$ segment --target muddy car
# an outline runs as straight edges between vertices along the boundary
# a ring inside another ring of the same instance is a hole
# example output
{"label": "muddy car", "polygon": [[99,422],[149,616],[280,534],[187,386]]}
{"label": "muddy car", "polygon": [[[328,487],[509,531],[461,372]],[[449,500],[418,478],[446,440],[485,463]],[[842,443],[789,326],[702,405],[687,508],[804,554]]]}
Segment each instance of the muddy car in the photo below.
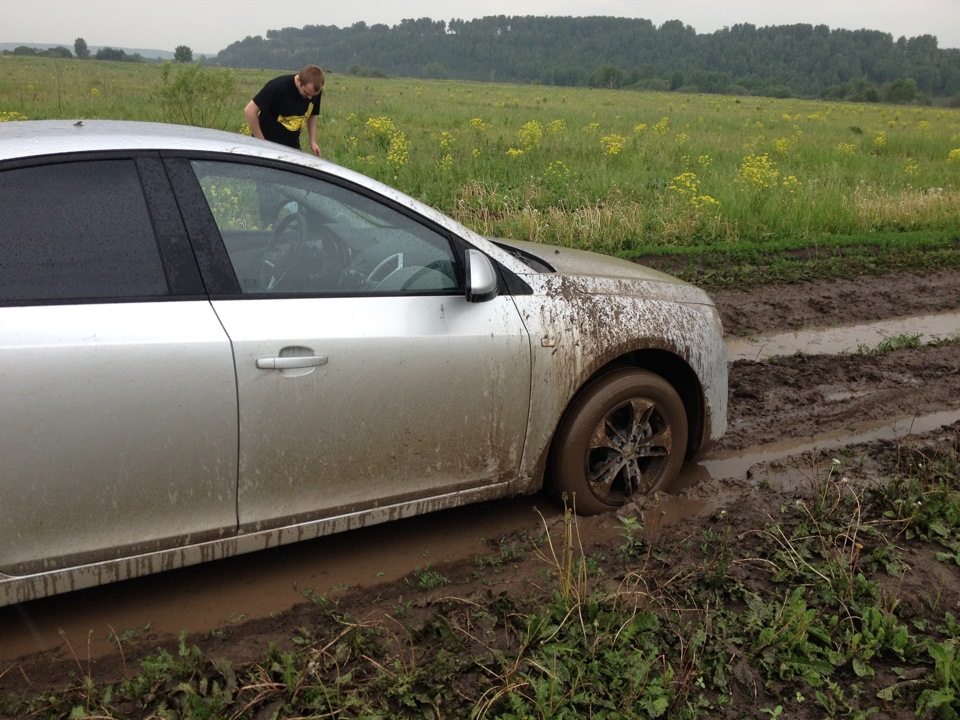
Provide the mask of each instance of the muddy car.
{"label": "muddy car", "polygon": [[669,488],[681,465],[721,437],[726,425],[727,366],[719,316],[706,293],[677,279],[622,260],[579,251],[480,237],[442,214],[376,181],[305,153],[234,134],[172,125],[86,120],[0,123],[0,600],[8,604],[464,504],[547,489],[582,513],[598,513],[625,504],[631,495]]}

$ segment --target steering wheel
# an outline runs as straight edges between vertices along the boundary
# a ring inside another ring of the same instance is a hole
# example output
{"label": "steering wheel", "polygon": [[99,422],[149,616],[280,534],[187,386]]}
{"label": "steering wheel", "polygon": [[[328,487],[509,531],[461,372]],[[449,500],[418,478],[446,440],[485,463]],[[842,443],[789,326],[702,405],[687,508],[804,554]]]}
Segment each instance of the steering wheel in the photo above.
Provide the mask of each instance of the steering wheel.
{"label": "steering wheel", "polygon": [[[273,290],[281,283],[297,257],[307,237],[307,223],[305,217],[297,211],[286,216],[277,223],[263,252],[260,271],[260,287],[268,291]],[[285,240],[284,236],[289,227],[295,223],[294,238]]]}
{"label": "steering wheel", "polygon": [[402,252],[398,252],[388,256],[378,263],[369,273],[364,281],[365,285],[377,286],[384,280],[404,267],[404,256]]}

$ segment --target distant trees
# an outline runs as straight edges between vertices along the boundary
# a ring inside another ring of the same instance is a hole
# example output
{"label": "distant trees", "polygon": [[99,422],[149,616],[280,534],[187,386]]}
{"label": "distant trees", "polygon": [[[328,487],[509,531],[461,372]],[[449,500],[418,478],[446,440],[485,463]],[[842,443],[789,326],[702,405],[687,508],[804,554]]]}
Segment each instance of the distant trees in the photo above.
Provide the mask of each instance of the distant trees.
{"label": "distant trees", "polygon": [[69,49],[63,46],[59,46],[42,50],[29,46],[18,46],[13,50],[11,54],[20,56],[43,57],[66,58],[71,58],[74,56]]}
{"label": "distant trees", "polygon": [[126,54],[123,50],[110,47],[103,47],[98,49],[95,56],[98,60],[121,61],[125,59]]}
{"label": "distant trees", "polygon": [[885,94],[888,101],[895,103],[911,103],[916,99],[917,93],[917,84],[913,79],[903,78],[899,78],[891,83],[888,90]]}
{"label": "distant trees", "polygon": [[[606,17],[510,17],[501,15],[469,20],[434,21],[428,18],[408,19],[393,27],[358,22],[347,28],[316,25],[275,30],[231,44],[217,55],[215,63],[224,66],[284,69],[314,62],[334,72],[415,77],[444,77],[459,80],[670,89],[681,92],[733,93],[775,96],[877,98],[899,102],[926,102],[933,97],[960,96],[960,50],[938,48],[935,36],[896,39],[881,31],[836,29],[806,24],[764,27],[742,24],[699,36],[693,28],[673,19],[656,28],[650,20]],[[896,81],[913,80],[912,87]]]}
{"label": "distant trees", "polygon": [[595,87],[613,89],[621,87],[624,82],[624,73],[621,69],[610,63],[603,63],[595,70],[590,77],[590,86]]}
{"label": "distant trees", "polygon": [[110,47],[103,47],[98,49],[95,56],[97,60],[117,61],[126,62],[144,62],[143,56],[138,53],[129,55],[123,50]]}
{"label": "distant trees", "polygon": [[387,76],[383,72],[371,68],[363,67],[359,65],[354,65],[349,68],[349,74],[360,77],[366,77],[383,78]]}
{"label": "distant trees", "polygon": [[[657,27],[650,20],[606,17],[544,17],[499,15],[470,20],[434,21],[428,18],[406,19],[396,26],[358,22],[346,28],[323,25],[285,28],[235,42],[212,59],[219,66],[284,69],[316,63],[331,71],[369,77],[396,76],[606,88],[628,88],[684,92],[840,99],[863,102],[930,103],[933,98],[960,105],[960,49],[939,49],[933,35],[896,39],[883,31],[835,29],[805,24],[764,27],[741,24],[699,36],[693,28],[674,19]],[[96,51],[97,60],[144,62],[144,57],[107,47]],[[20,46],[12,54],[71,58],[69,49],[60,47],[43,50]],[[175,64],[186,65],[195,61],[191,48],[181,44],[173,51]],[[80,36],[73,43],[76,58],[90,58],[87,42]]]}
{"label": "distant trees", "polygon": [[432,79],[444,79],[448,78],[448,74],[444,66],[439,63],[433,62],[425,65],[423,69],[423,74],[425,78]]}

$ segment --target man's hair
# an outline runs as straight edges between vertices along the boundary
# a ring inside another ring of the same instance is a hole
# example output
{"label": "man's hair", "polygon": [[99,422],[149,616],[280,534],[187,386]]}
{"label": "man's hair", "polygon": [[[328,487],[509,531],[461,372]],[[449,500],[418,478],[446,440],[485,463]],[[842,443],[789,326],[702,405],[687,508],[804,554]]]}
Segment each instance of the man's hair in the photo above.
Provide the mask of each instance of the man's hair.
{"label": "man's hair", "polygon": [[325,80],[324,72],[319,66],[311,64],[303,67],[298,73],[301,84],[308,84],[312,85],[319,90],[323,89]]}

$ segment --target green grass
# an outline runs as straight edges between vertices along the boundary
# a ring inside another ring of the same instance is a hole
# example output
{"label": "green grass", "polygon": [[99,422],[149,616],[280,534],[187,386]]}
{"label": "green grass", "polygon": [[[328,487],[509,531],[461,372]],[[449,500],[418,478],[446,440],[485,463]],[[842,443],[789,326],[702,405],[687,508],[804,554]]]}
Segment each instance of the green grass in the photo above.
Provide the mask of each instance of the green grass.
{"label": "green grass", "polygon": [[874,232],[861,235],[825,235],[818,238],[787,238],[762,241],[743,241],[709,248],[661,246],[638,247],[622,255],[652,265],[698,284],[707,289],[726,287],[742,288],[777,283],[795,283],[818,279],[839,279],[867,275],[875,276],[899,272],[927,273],[939,270],[960,268],[960,229],[946,229],[938,231],[890,232]]}
{"label": "green grass", "polygon": [[[441,209],[478,232],[596,250],[621,256],[708,257],[689,264],[692,272],[710,274],[712,283],[801,279],[807,274],[880,271],[906,263],[909,270],[938,265],[954,255],[960,235],[960,110],[936,108],[546,87],[331,76],[325,88],[320,133],[325,157],[382,180]],[[197,123],[243,132],[242,108],[273,71],[9,57],[0,58],[0,118],[115,118]],[[725,282],[722,267],[738,261],[744,269]]]}

